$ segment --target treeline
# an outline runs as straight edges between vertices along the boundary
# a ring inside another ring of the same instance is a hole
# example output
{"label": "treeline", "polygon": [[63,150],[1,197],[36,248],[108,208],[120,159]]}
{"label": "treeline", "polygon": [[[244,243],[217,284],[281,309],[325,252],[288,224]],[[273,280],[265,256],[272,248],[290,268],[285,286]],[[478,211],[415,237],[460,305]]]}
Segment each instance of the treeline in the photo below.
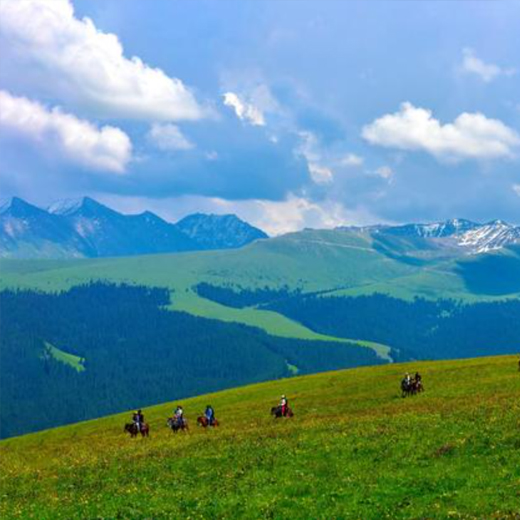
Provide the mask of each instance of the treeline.
{"label": "treeline", "polygon": [[305,325],[318,332],[344,337],[352,337],[379,342],[400,350],[407,351],[416,357],[434,359],[515,353],[520,350],[520,299],[464,304],[449,300],[432,301],[418,298],[412,301],[406,301],[379,294],[369,296],[353,297],[331,297],[300,295],[268,304],[264,308],[276,311]]}
{"label": "treeline", "polygon": [[[1,328],[0,333],[0,436],[4,437],[100,416],[125,410],[253,382],[289,376],[288,364],[297,366],[301,373],[381,363],[371,350],[351,345],[293,340],[273,337],[255,328],[196,317],[188,314],[165,309],[171,298],[167,289],[97,283],[91,283],[55,295],[34,291],[0,291]],[[45,341],[61,350],[85,358],[84,371],[78,372],[72,367],[45,354]]]}
{"label": "treeline", "polygon": [[240,286],[216,286],[203,282],[198,284],[194,287],[195,291],[202,297],[230,307],[239,308],[243,308],[267,303],[300,294],[300,289],[292,290],[286,285],[278,289],[273,289],[267,286],[255,289],[244,288]]}

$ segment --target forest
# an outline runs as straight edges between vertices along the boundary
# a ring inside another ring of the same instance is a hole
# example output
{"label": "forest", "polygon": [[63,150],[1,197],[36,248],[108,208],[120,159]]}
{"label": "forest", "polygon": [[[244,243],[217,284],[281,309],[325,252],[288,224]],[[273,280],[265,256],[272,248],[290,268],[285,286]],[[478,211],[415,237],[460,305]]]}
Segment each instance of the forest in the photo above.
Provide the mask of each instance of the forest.
{"label": "forest", "polygon": [[275,311],[303,324],[316,332],[341,337],[368,340],[392,346],[394,360],[419,359],[441,359],[515,353],[520,351],[520,299],[511,299],[470,304],[448,299],[429,300],[417,297],[412,302],[382,294],[353,297],[328,296],[324,292],[311,293],[291,292],[284,288],[280,290],[270,290],[266,288],[256,290],[227,287],[219,287],[205,284],[197,287],[199,294],[225,305],[236,307],[254,305],[260,308]]}
{"label": "forest", "polygon": [[[0,411],[0,438],[101,416],[108,414],[254,382],[290,376],[297,370],[301,374],[348,367],[381,363],[372,350],[345,343],[319,342],[273,337],[255,328],[196,317],[185,313],[167,310],[165,306],[170,303],[170,291],[165,289],[95,282],[58,293],[46,293],[29,290],[5,290],[0,293],[1,324],[0,345],[0,393],[2,400]],[[59,357],[49,355],[49,345],[73,357],[81,358],[81,372]]]}
{"label": "forest", "polygon": [[331,297],[298,295],[267,304],[265,308],[277,311],[317,331],[342,337],[361,338],[386,344],[415,358],[430,359],[441,359],[471,357],[486,355],[512,354],[520,351],[520,300],[516,299],[469,304],[448,300],[429,300],[417,298],[412,301],[407,301],[380,294],[367,296],[353,297]]}

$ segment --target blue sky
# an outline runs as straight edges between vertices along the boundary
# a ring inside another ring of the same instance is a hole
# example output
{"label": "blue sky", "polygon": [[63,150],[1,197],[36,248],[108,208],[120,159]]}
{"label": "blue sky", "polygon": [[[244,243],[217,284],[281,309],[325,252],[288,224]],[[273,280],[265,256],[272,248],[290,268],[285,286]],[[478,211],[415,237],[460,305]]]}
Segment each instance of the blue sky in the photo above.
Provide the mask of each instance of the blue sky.
{"label": "blue sky", "polygon": [[520,222],[520,6],[517,2],[394,1],[200,0],[0,0],[0,43],[3,59],[0,76],[0,187],[3,196],[19,195],[43,206],[57,199],[90,195],[128,213],[150,209],[172,221],[192,211],[234,212],[274,234],[301,228],[384,222],[427,221],[455,217]]}

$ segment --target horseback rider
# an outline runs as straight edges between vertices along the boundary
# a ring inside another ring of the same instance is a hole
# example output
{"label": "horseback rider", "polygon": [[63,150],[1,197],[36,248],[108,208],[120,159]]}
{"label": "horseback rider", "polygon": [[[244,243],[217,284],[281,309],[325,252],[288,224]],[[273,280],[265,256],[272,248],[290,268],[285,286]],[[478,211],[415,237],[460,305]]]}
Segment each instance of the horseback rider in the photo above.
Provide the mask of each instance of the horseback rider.
{"label": "horseback rider", "polygon": [[173,416],[174,420],[176,421],[179,426],[182,426],[184,422],[184,415],[183,417],[184,411],[182,405],[178,405],[175,410]]}
{"label": "horseback rider", "polygon": [[283,416],[285,417],[287,413],[288,407],[288,401],[285,395],[282,395],[281,398],[279,406],[280,406],[282,415]]}
{"label": "horseback rider", "polygon": [[407,371],[404,378],[405,383],[407,387],[410,387],[412,382],[412,379],[409,373]]}
{"label": "horseback rider", "polygon": [[416,383],[420,383],[422,380],[422,376],[418,373],[420,372],[416,372],[414,378]]}
{"label": "horseback rider", "polygon": [[137,432],[141,432],[142,426],[144,423],[144,416],[140,408],[139,410],[134,413],[132,419],[137,429]]}
{"label": "horseback rider", "polygon": [[208,425],[211,426],[213,425],[215,418],[215,414],[214,410],[211,405],[207,405],[205,412],[205,416],[208,422]]}

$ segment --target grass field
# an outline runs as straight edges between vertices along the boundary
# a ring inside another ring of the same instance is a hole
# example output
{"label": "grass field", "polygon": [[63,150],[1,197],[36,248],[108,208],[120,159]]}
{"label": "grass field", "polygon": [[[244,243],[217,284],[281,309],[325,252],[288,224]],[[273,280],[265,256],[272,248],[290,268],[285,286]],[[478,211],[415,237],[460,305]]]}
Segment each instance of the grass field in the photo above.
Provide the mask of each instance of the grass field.
{"label": "grass field", "polygon": [[[0,518],[72,519],[77,518],[197,518],[518,518],[520,514],[520,378],[515,357],[501,357],[372,367],[280,380],[187,400],[182,403],[192,424],[190,433],[174,435],[164,426],[173,402],[144,410],[151,427],[150,439],[129,439],[121,432],[128,413],[0,442]],[[419,369],[423,375],[426,393],[402,400],[397,389],[403,371]],[[210,401],[215,408],[222,427],[211,432],[195,428],[194,419]],[[277,402],[281,393],[287,393],[296,415],[292,420],[273,420],[268,409]]]}
{"label": "grass field", "polygon": [[59,349],[53,345],[45,341],[46,353],[51,356],[58,361],[72,367],[74,369],[79,372],[85,371],[84,362],[84,358],[71,354]]}

